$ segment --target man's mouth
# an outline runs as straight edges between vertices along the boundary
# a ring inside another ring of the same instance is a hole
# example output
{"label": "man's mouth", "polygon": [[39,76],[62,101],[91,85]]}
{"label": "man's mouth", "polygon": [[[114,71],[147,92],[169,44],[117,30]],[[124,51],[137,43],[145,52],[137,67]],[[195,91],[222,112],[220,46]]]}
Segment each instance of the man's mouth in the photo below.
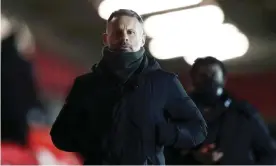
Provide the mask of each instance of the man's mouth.
{"label": "man's mouth", "polygon": [[122,46],[119,48],[124,49],[128,49],[130,47],[126,46]]}
{"label": "man's mouth", "polygon": [[128,51],[129,49],[129,47],[125,46],[121,46],[119,49],[119,50],[124,51]]}

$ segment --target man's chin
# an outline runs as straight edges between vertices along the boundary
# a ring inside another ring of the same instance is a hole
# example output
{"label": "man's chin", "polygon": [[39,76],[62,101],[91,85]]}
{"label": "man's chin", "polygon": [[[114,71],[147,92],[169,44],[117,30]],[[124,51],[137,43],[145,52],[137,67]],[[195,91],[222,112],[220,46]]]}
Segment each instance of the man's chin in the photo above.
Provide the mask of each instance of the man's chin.
{"label": "man's chin", "polygon": [[129,48],[121,48],[117,49],[117,51],[122,52],[134,52]]}
{"label": "man's chin", "polygon": [[112,51],[119,52],[133,52],[133,50],[129,48],[108,48]]}

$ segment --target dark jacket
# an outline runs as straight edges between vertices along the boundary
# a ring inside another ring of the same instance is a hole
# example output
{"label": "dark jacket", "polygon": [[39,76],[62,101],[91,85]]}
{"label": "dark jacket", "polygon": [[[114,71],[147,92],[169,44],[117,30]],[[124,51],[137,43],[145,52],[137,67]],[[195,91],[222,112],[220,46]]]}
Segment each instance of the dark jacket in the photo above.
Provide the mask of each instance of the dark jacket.
{"label": "dark jacket", "polygon": [[[218,144],[220,151],[224,154],[220,161],[216,164],[227,165],[250,165],[254,164],[261,165],[269,165],[276,164],[275,162],[276,156],[275,151],[275,147],[273,147],[273,141],[269,134],[268,130],[264,122],[255,108],[246,102],[242,101],[236,101],[233,99],[231,99],[232,103],[229,107],[225,109],[223,114],[219,117],[217,125],[218,125],[217,139],[214,144]],[[176,151],[170,151],[170,153],[176,153],[174,154],[169,154],[168,164],[195,165],[205,164],[196,160],[191,152],[183,156],[179,155]],[[208,136],[203,144],[207,142],[211,136],[212,131],[212,127],[207,122],[209,128],[208,129]],[[194,98],[193,98],[199,109],[203,110],[204,106]],[[223,109],[222,107],[217,107]]]}
{"label": "dark jacket", "polygon": [[163,153],[163,145],[184,148],[192,148],[204,141],[206,134],[206,124],[201,114],[193,102],[188,96],[175,75],[162,70],[154,59],[145,57],[139,68],[125,84],[120,84],[118,80],[108,71],[99,66],[94,68],[95,71],[76,78],[73,88],[68,96],[65,104],[52,127],[51,134],[52,140],[56,147],[62,150],[72,152],[79,152],[86,160],[85,164],[133,164],[137,165],[144,164],[165,164]]}
{"label": "dark jacket", "polygon": [[41,108],[41,103],[37,99],[36,94],[36,90],[33,77],[32,64],[23,59],[21,53],[17,51],[16,44],[16,32],[8,37],[1,41],[1,106],[1,137],[2,141],[6,141],[13,142],[25,145],[28,142],[27,139],[29,128],[27,119],[27,115],[29,115],[31,109],[35,107],[37,108]]}

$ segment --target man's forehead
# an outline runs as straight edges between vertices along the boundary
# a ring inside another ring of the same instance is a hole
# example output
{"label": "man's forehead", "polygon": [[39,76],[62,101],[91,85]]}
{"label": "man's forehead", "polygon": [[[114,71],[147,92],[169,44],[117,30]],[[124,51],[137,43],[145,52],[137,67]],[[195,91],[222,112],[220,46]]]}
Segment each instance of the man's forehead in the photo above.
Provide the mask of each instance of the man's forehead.
{"label": "man's forehead", "polygon": [[142,26],[142,22],[141,24],[138,19],[136,17],[126,16],[118,16],[120,17],[115,17],[108,23],[110,27],[110,25],[113,27],[119,27],[123,25],[126,26],[131,27],[135,27]]}
{"label": "man's forehead", "polygon": [[198,71],[201,72],[207,72],[214,71],[218,71],[222,70],[220,66],[217,64],[205,64],[207,65],[203,65],[199,67]]}

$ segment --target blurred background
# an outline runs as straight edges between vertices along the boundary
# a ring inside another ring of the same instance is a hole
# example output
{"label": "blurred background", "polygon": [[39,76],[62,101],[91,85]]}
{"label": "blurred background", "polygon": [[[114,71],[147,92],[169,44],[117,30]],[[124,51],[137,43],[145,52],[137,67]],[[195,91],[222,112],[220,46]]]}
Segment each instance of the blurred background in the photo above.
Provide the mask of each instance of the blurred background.
{"label": "blurred background", "polygon": [[[49,158],[40,157],[39,162],[43,164],[78,163],[78,157],[73,161],[68,161],[68,154],[61,153],[51,145],[48,134],[49,128],[54,121],[62,106],[65,98],[72,85],[75,77],[89,71],[91,67],[101,59],[102,35],[104,33],[106,20],[113,11],[122,8],[133,9],[143,16],[145,22],[144,27],[148,38],[146,48],[160,63],[165,69],[179,74],[181,80],[187,91],[191,88],[190,78],[188,73],[191,65],[197,57],[213,56],[224,62],[229,72],[227,88],[238,98],[247,100],[257,108],[269,126],[272,135],[276,137],[276,9],[276,0],[157,0],[96,0],[23,0],[1,0],[1,103],[10,103],[1,105],[2,114],[1,123],[4,121],[8,123],[18,122],[27,117],[25,121],[35,127],[31,129],[32,137],[31,141],[40,143],[32,143],[39,153],[47,154]],[[13,125],[5,125],[1,132],[9,133]],[[18,133],[27,130],[22,121],[17,124],[23,128]],[[53,160],[49,160],[50,153],[54,154]],[[9,114],[3,113],[3,109],[9,110]]]}

